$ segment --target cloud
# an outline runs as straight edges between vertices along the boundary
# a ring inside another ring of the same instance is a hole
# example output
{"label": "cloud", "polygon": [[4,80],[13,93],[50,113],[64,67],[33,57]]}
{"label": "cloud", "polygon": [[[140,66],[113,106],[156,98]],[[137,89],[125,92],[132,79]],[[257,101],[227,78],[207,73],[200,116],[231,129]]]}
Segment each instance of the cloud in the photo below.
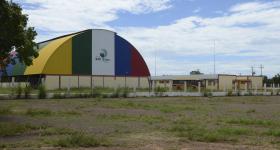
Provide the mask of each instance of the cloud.
{"label": "cloud", "polygon": [[199,7],[197,8],[191,12],[195,13],[199,13],[201,10],[201,8]]}
{"label": "cloud", "polygon": [[[116,20],[119,12],[128,12],[134,14],[143,14],[160,11],[167,9],[171,7],[169,0],[112,0],[49,0],[15,0],[24,6],[24,13],[28,13],[30,20],[30,24],[38,29],[43,31],[60,32],[65,32],[83,30],[87,28],[99,27],[111,29],[106,23]],[[35,5],[38,7],[30,7]]]}
{"label": "cloud", "polygon": [[[126,27],[118,29],[119,33],[128,39],[139,48],[147,60],[151,70],[154,70],[154,52],[157,51],[158,60],[157,65],[162,74],[171,73],[175,73],[182,74],[182,72],[188,72],[195,69],[200,69],[207,73],[213,73],[212,68],[213,64],[211,59],[213,56],[213,41],[216,40],[217,64],[217,68],[219,72],[250,74],[250,66],[257,66],[261,64],[265,65],[265,71],[270,74],[274,74],[280,71],[279,61],[274,61],[280,58],[280,8],[278,3],[274,2],[272,3],[245,3],[234,6],[228,11],[228,15],[210,18],[206,17],[191,16],[175,21],[173,24],[151,28]],[[191,56],[199,59],[195,62],[178,60],[174,57],[170,58],[170,54],[180,57],[187,57]],[[207,55],[210,59],[204,60],[198,57]],[[223,60],[222,57],[232,57],[237,59]],[[247,50],[247,53],[239,53],[243,50]],[[237,58],[243,56],[242,60]]]}
{"label": "cloud", "polygon": [[[42,33],[47,33],[39,35],[39,39],[47,39],[51,37],[81,30],[88,28],[103,28],[113,30],[130,41],[141,53],[148,64],[152,74],[154,72],[155,52],[157,53],[157,66],[158,74],[186,74],[192,70],[199,69],[205,73],[212,73],[213,64],[212,60],[213,56],[213,41],[216,40],[217,66],[218,73],[246,74],[250,74],[250,66],[257,66],[261,64],[265,66],[264,72],[271,75],[279,72],[280,68],[279,62],[280,54],[280,1],[266,2],[256,2],[242,3],[232,6],[228,11],[224,10],[223,15],[216,17],[210,17],[190,16],[176,20],[168,25],[159,25],[155,27],[123,27],[109,26],[108,23],[118,19],[120,11],[135,14],[144,14],[156,12],[168,9],[172,6],[171,0],[105,0],[56,0],[23,0],[23,4],[26,6],[25,13],[29,14],[30,24],[35,27]],[[191,57],[197,59],[187,59]]]}

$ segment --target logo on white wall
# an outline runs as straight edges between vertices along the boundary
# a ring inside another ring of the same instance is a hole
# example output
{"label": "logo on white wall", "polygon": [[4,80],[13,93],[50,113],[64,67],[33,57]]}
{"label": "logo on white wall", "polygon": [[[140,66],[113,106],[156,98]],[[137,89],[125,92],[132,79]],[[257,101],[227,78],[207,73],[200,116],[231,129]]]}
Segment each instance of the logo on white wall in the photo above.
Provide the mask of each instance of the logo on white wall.
{"label": "logo on white wall", "polygon": [[111,60],[107,58],[108,54],[108,51],[105,49],[101,49],[98,57],[97,55],[96,58],[97,61],[108,62]]}

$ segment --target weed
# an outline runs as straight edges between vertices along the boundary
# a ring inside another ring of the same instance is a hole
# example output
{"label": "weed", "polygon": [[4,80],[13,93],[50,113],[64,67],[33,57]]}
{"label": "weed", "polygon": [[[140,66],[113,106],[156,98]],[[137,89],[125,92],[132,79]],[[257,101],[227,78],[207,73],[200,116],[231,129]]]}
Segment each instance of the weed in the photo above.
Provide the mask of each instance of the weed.
{"label": "weed", "polygon": [[11,108],[0,108],[0,115],[7,115],[12,113]]}
{"label": "weed", "polygon": [[249,125],[253,125],[266,126],[271,126],[276,125],[276,123],[270,120],[265,120],[249,119],[245,119],[239,118],[241,119],[232,119],[226,120],[226,123],[233,124]]}
{"label": "weed", "polygon": [[255,113],[257,111],[254,109],[249,109],[251,110],[247,110],[246,113]]}
{"label": "weed", "polygon": [[66,98],[66,95],[61,93],[54,93],[53,98],[54,99],[62,99]]}
{"label": "weed", "polygon": [[87,135],[83,133],[75,133],[77,134],[72,134],[67,136],[64,138],[58,140],[53,143],[54,146],[65,147],[72,147],[70,148],[77,147],[93,147],[104,146],[108,146],[108,142],[103,139],[99,139],[92,135]]}
{"label": "weed", "polygon": [[39,116],[45,117],[53,115],[53,112],[47,109],[41,109],[43,110],[37,109],[29,109],[26,111],[26,115],[34,117]]}
{"label": "weed", "polygon": [[38,97],[40,99],[45,99],[47,94],[45,87],[42,85],[39,86]]}
{"label": "weed", "polygon": [[22,124],[6,122],[1,122],[0,125],[0,136],[12,136],[20,134],[31,130],[35,130],[39,129],[39,127],[28,125],[30,124]]}
{"label": "weed", "polygon": [[278,129],[279,130],[275,129],[271,129],[264,134],[276,137],[280,137],[280,130]]}
{"label": "weed", "polygon": [[27,99],[30,97],[31,90],[32,90],[31,86],[26,86],[24,89],[24,98]]}
{"label": "weed", "polygon": [[167,88],[160,87],[156,87],[154,90],[156,96],[163,96],[163,93],[166,92],[167,92]]}
{"label": "weed", "polygon": [[43,136],[58,135],[68,135],[77,133],[73,130],[68,128],[58,128],[50,127],[52,128],[47,128],[41,132],[42,137]]}
{"label": "weed", "polygon": [[17,99],[21,98],[22,90],[22,88],[19,84],[16,89],[16,97]]}

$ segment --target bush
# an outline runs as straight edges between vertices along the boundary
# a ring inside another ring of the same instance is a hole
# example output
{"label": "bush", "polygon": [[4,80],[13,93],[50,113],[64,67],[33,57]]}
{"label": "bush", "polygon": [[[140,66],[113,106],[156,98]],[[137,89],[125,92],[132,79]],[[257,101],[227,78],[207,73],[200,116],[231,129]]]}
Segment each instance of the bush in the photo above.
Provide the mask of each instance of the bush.
{"label": "bush", "polygon": [[45,117],[53,115],[53,112],[47,109],[41,109],[43,110],[39,109],[28,109],[25,114],[29,116],[36,117],[37,116],[41,116]]}
{"label": "bush", "polygon": [[111,96],[111,98],[118,98],[122,95],[120,95],[121,90],[119,88],[115,90]]}
{"label": "bush", "polygon": [[56,99],[62,99],[66,98],[65,94],[59,93],[54,93],[53,97],[51,98]]}
{"label": "bush", "polygon": [[22,90],[22,88],[19,84],[18,87],[16,89],[16,97],[17,99],[21,98]]}
{"label": "bush", "polygon": [[210,92],[205,91],[204,94],[203,92],[204,97],[212,97],[214,95]]}
{"label": "bush", "polygon": [[46,91],[45,87],[42,85],[39,86],[38,97],[40,99],[45,99],[47,94]]}
{"label": "bush", "polygon": [[95,136],[86,135],[83,133],[75,133],[77,134],[72,134],[64,138],[60,139],[54,143],[54,146],[67,147],[72,147],[70,148],[77,147],[91,147],[106,146],[108,145],[107,142],[104,141],[96,138]]}
{"label": "bush", "polygon": [[161,87],[156,87],[155,90],[155,95],[158,96],[163,96],[163,93],[168,91],[166,90],[168,89]]}
{"label": "bush", "polygon": [[32,89],[31,86],[26,86],[24,89],[24,98],[26,99],[30,98],[30,94]]}
{"label": "bush", "polygon": [[100,90],[94,89],[92,91],[92,96],[93,98],[100,97],[101,96],[101,92],[99,91]]}
{"label": "bush", "polygon": [[228,91],[227,94],[227,96],[233,96],[233,92],[232,91]]}
{"label": "bush", "polygon": [[129,93],[129,92],[128,88],[125,88],[122,94],[122,97],[127,98]]}

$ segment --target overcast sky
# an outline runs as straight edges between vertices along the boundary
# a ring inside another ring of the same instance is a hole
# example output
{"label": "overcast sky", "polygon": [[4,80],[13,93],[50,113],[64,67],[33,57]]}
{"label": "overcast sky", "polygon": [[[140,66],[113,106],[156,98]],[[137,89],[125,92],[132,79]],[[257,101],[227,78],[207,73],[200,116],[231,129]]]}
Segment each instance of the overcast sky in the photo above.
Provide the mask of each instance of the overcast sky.
{"label": "overcast sky", "polygon": [[[148,64],[151,74],[155,75],[155,57],[156,61],[157,75],[170,74],[188,74],[192,70],[200,69],[204,73],[209,74],[213,73],[213,64],[214,40],[216,44],[216,67],[217,73],[236,74],[251,74],[251,66],[259,67],[261,63],[265,66],[263,73],[270,76],[280,72],[280,0],[259,0],[255,1],[243,0],[13,0],[22,6],[25,13],[29,15],[29,25],[34,26],[38,33],[36,41],[41,41],[65,34],[79,31],[91,28],[103,28],[113,30],[131,42],[140,52]],[[256,67],[255,71],[260,75],[260,69]]]}

